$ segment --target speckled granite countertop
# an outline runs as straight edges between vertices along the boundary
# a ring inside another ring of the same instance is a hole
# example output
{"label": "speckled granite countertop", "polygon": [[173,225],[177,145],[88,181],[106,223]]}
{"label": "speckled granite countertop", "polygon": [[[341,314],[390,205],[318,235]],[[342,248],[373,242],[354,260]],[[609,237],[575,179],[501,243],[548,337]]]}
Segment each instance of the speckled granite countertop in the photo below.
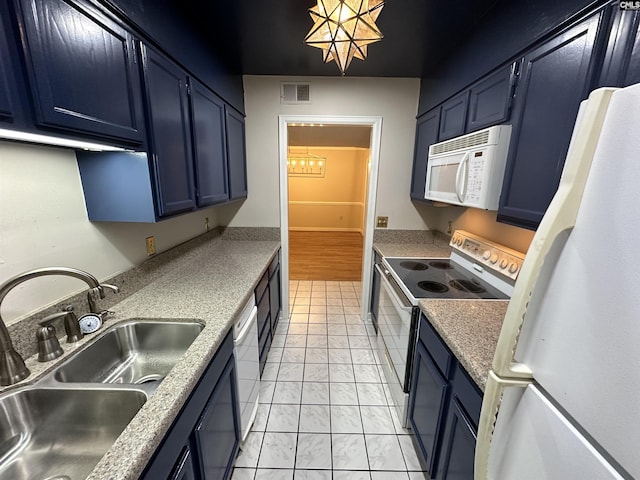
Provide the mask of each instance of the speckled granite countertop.
{"label": "speckled granite countertop", "polygon": [[439,334],[480,389],[484,391],[487,376],[490,369],[508,303],[506,300],[437,300],[432,299],[420,301],[419,306]]}
{"label": "speckled granite countertop", "polygon": [[[110,308],[117,313],[107,319],[105,326],[110,326],[120,321],[133,318],[176,319],[196,319],[205,323],[205,327],[195,341],[97,465],[88,478],[92,480],[133,480],[138,479],[198,380],[233,324],[234,320],[253,293],[253,289],[280,245],[280,241],[260,241],[226,240],[218,237],[204,243],[185,254],[171,260],[163,274],[144,287]],[[27,383],[31,383],[58,363],[38,364],[33,357],[26,361],[32,372]],[[68,348],[61,360],[69,356],[75,348]],[[78,343],[79,347],[93,338],[88,336]]]}
{"label": "speckled granite countertop", "polygon": [[449,258],[451,250],[450,247],[441,244],[429,243],[388,243],[374,242],[373,248],[383,257],[403,257],[426,258]]}

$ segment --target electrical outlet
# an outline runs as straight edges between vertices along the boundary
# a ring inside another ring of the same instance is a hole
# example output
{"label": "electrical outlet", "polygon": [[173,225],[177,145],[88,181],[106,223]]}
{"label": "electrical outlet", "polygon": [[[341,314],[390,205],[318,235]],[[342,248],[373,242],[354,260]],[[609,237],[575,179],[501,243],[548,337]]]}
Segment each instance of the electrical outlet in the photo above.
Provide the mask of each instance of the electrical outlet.
{"label": "electrical outlet", "polygon": [[155,240],[154,236],[151,236],[146,238],[146,247],[147,255],[150,256],[155,254],[156,253],[155,244]]}
{"label": "electrical outlet", "polygon": [[205,232],[208,232],[210,229],[209,218],[207,217],[206,216],[204,220],[205,226]]}
{"label": "electrical outlet", "polygon": [[388,224],[388,217],[386,216],[378,216],[376,222],[376,228],[387,228]]}

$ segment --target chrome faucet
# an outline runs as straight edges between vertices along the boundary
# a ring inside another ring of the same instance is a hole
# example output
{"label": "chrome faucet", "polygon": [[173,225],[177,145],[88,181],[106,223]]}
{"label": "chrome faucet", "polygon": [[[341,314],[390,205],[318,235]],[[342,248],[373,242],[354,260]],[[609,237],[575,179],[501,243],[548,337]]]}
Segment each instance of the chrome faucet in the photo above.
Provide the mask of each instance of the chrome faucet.
{"label": "chrome faucet", "polygon": [[[92,313],[98,313],[95,301],[95,297],[105,298],[104,287],[118,293],[118,288],[112,285],[100,284],[94,276],[82,270],[65,267],[47,267],[22,273],[10,279],[0,286],[0,307],[5,297],[13,288],[26,281],[38,277],[55,275],[70,276],[84,281],[89,286],[88,297],[89,306]],[[12,385],[26,378],[30,373],[21,356],[14,350],[6,325],[1,316],[0,311],[0,386]]]}

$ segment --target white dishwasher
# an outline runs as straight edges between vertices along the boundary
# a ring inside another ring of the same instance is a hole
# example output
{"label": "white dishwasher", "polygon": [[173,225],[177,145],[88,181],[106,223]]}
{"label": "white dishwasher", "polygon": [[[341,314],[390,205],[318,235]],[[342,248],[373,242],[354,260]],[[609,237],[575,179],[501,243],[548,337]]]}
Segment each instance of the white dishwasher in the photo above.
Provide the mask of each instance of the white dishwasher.
{"label": "white dishwasher", "polygon": [[234,353],[238,383],[238,395],[240,407],[241,433],[242,442],[244,441],[255,418],[258,406],[260,383],[259,348],[257,325],[257,308],[252,295],[234,326]]}

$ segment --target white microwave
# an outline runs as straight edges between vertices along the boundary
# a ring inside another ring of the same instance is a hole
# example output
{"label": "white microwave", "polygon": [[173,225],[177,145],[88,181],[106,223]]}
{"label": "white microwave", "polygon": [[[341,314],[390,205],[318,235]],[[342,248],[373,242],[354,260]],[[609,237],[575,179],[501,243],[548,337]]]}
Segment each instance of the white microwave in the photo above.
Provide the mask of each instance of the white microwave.
{"label": "white microwave", "polygon": [[425,199],[452,204],[488,210],[497,210],[502,186],[511,131],[511,125],[499,125],[429,146],[425,193]]}

